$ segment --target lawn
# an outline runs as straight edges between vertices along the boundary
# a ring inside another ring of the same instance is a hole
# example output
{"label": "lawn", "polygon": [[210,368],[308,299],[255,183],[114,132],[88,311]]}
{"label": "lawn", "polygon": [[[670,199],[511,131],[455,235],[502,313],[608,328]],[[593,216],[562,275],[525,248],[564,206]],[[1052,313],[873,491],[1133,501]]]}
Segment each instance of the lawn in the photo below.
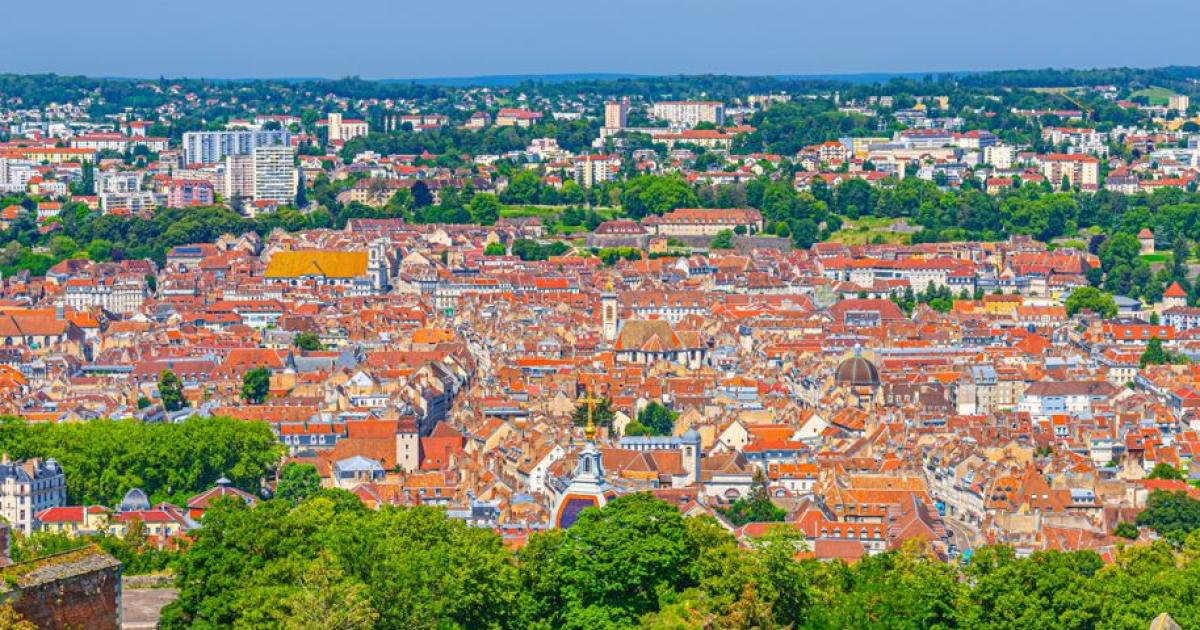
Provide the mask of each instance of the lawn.
{"label": "lawn", "polygon": [[1152,254],[1145,254],[1140,256],[1140,258],[1150,264],[1165,263],[1171,259],[1171,254],[1167,252],[1157,252]]}
{"label": "lawn", "polygon": [[[560,219],[562,212],[571,206],[559,205],[554,206],[528,205],[504,205],[499,212],[502,218],[539,217],[550,234],[556,234],[577,232],[586,230],[583,225],[565,225]],[[604,221],[625,216],[623,209],[619,207],[595,207],[591,209],[596,211]]]}
{"label": "lawn", "polygon": [[1147,98],[1152,105],[1166,105],[1170,96],[1176,94],[1171,90],[1163,87],[1151,86],[1151,87],[1133,92],[1131,98],[1140,96]]}
{"label": "lawn", "polygon": [[[570,206],[562,205],[547,206],[537,205],[503,205],[500,211],[500,216],[507,218],[536,216],[545,219],[552,219],[556,217]],[[596,212],[606,219],[616,218],[625,215],[620,207],[592,207]]]}
{"label": "lawn", "polygon": [[852,245],[873,243],[906,244],[911,243],[911,233],[892,229],[892,226],[901,220],[888,217],[861,217],[857,219],[843,218],[843,227],[831,235],[831,241]]}

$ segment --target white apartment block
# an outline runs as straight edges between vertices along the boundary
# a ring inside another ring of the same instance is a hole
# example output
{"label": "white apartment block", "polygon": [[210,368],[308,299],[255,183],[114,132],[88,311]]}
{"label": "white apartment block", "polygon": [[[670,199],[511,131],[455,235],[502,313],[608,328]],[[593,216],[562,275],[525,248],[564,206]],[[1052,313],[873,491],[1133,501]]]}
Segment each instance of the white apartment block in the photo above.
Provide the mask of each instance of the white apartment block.
{"label": "white apartment block", "polygon": [[983,162],[990,164],[997,169],[1004,170],[1012,169],[1016,156],[1015,149],[1011,146],[1007,145],[996,145],[983,148]]}
{"label": "white apartment block", "polygon": [[265,146],[256,148],[253,152],[253,201],[270,201],[288,204],[295,202],[298,184],[298,171],[294,162],[294,149],[289,146]]}
{"label": "white apartment block", "polygon": [[99,195],[101,204],[101,208],[104,213],[128,213],[135,214],[156,209],[160,205],[158,195],[150,191],[133,191],[127,192],[104,193]]}
{"label": "white apartment block", "polygon": [[619,158],[613,158],[606,156],[588,156],[576,158],[574,162],[574,178],[579,185],[585,188],[615,179],[620,170],[621,163]]}
{"label": "white apartment block", "polygon": [[29,181],[37,174],[32,162],[27,160],[0,158],[0,192],[21,192],[25,191]]}
{"label": "white apartment block", "polygon": [[254,160],[253,155],[231,155],[226,157],[222,174],[220,189],[224,198],[229,201],[237,197],[251,200],[254,196]]}
{"label": "white apartment block", "polygon": [[183,137],[184,160],[186,164],[214,164],[220,162],[227,155],[250,155],[256,147],[269,146],[290,146],[290,133],[283,130],[237,130],[235,131],[220,131],[186,132]]}
{"label": "white apartment block", "polygon": [[107,171],[96,174],[96,193],[100,195],[112,193],[130,193],[140,191],[142,187],[143,171]]}
{"label": "white apartment block", "polygon": [[691,128],[702,122],[709,122],[719,125],[723,125],[725,121],[725,108],[723,103],[712,101],[663,101],[654,103],[652,108],[651,115],[655,119],[668,121],[672,126]]}

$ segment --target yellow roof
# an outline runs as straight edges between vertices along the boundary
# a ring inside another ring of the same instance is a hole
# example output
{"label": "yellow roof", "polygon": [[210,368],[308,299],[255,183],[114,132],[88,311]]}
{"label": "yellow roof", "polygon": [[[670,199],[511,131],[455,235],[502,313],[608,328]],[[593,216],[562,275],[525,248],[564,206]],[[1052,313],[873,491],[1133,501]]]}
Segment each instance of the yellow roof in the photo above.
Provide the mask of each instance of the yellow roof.
{"label": "yellow roof", "polygon": [[352,278],[366,275],[368,260],[366,251],[344,252],[340,251],[303,250],[301,251],[283,251],[275,253],[268,264],[265,275],[269,278],[293,278],[309,276],[319,276],[329,278]]}

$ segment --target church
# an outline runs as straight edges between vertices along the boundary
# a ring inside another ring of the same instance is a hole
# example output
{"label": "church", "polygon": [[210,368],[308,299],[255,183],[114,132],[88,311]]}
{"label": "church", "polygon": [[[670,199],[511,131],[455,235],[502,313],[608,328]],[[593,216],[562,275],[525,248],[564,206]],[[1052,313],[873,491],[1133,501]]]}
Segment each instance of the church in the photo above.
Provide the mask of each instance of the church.
{"label": "church", "polygon": [[552,521],[554,527],[564,529],[574,524],[583,510],[590,507],[602,507],[617,497],[617,489],[606,481],[602,461],[602,455],[589,435],[587,443],[581,452],[571,482],[560,497],[554,509]]}

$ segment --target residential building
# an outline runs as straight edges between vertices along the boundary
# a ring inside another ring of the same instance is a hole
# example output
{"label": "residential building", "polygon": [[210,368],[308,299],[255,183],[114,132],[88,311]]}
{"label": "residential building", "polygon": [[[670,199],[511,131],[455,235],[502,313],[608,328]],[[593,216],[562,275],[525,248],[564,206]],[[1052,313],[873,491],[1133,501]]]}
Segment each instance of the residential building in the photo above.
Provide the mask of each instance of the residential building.
{"label": "residential building", "polygon": [[28,536],[34,532],[37,525],[35,515],[45,509],[65,505],[66,499],[65,475],[60,465],[53,459],[33,459],[21,462],[11,460],[6,454],[0,457],[0,515],[15,529]]}
{"label": "residential building", "polygon": [[234,131],[208,131],[184,133],[182,142],[185,164],[217,164],[227,155],[251,155],[257,147],[287,147],[291,145],[290,132],[283,130],[236,130]]}
{"label": "residential building", "polygon": [[658,120],[664,120],[676,127],[691,128],[702,122],[712,123],[719,126],[725,124],[725,108],[723,103],[714,101],[661,101],[653,104],[651,111],[651,117]]}

